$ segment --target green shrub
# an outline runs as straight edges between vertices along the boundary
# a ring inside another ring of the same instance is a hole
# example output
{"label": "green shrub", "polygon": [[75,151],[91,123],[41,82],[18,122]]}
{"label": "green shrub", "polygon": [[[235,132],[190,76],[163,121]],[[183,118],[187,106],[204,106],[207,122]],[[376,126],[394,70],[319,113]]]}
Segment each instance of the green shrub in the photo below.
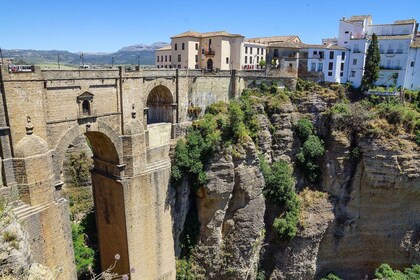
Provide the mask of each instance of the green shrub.
{"label": "green shrub", "polygon": [[403,273],[402,271],[392,269],[388,264],[381,264],[380,267],[375,270],[375,277],[382,280],[416,280],[420,279],[420,265],[412,265],[411,268],[406,268]]}
{"label": "green shrub", "polygon": [[287,239],[293,238],[297,233],[297,226],[299,221],[300,209],[300,203],[294,189],[295,181],[291,170],[285,161],[280,161],[276,162],[270,167],[262,157],[260,157],[260,165],[265,181],[265,185],[263,192],[266,198],[276,203],[283,205],[285,210],[284,215],[274,220],[273,227],[280,236],[281,237]]}
{"label": "green shrub", "polygon": [[89,272],[89,268],[93,265],[94,259],[94,250],[86,245],[85,240],[84,228],[81,226],[74,223],[71,224],[73,244],[75,257],[77,271],[78,277]]}
{"label": "green shrub", "polygon": [[304,175],[308,181],[313,183],[317,181],[320,177],[321,173],[318,163],[319,158],[324,154],[325,150],[323,141],[317,136],[311,134],[299,150],[297,157],[298,166],[302,169]]}
{"label": "green shrub", "polygon": [[418,145],[420,146],[420,130],[417,130],[415,134],[415,140],[414,140],[417,144]]}
{"label": "green shrub", "polygon": [[311,121],[307,119],[300,119],[297,123],[295,127],[295,131],[302,142],[306,141],[308,138],[313,132],[313,125]]}
{"label": "green shrub", "polygon": [[194,271],[194,267],[192,261],[189,259],[176,259],[176,279],[179,280],[195,280],[197,279]]}
{"label": "green shrub", "polygon": [[74,153],[70,154],[69,163],[69,167],[68,171],[70,183],[74,186],[81,186],[86,185],[90,183],[90,168],[92,164],[92,160],[91,160],[84,151],[80,153]]}
{"label": "green shrub", "polygon": [[342,280],[341,278],[337,276],[333,273],[329,273],[328,275],[320,279],[321,280]]}

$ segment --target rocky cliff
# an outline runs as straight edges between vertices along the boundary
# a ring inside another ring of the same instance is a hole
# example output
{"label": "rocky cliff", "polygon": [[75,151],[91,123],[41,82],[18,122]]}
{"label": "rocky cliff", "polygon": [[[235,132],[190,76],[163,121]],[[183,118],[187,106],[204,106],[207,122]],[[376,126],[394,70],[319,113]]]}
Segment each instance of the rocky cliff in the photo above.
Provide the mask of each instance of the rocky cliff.
{"label": "rocky cliff", "polygon": [[[272,106],[262,97],[252,104],[259,131],[253,141],[240,149],[226,150],[216,155],[206,167],[207,183],[197,191],[198,214],[201,225],[199,238],[200,242],[196,248],[195,259],[198,266],[203,269],[206,279],[318,279],[332,271],[343,279],[362,279],[366,276],[372,277],[375,269],[382,263],[387,263],[399,269],[420,262],[420,180],[420,159],[419,148],[406,133],[389,137],[372,137],[347,128],[336,120],[329,118],[327,113],[340,99],[325,89],[324,94],[310,93],[284,102],[279,106]],[[272,227],[273,221],[282,208],[265,200],[262,194],[264,182],[257,155],[262,155],[268,163],[283,160],[294,166],[301,206],[299,230],[296,236],[290,240],[280,239]],[[322,178],[315,184],[308,182],[296,164],[296,154],[301,143],[294,131],[295,122],[304,117],[314,122],[317,134],[324,139],[326,151],[319,163],[322,170]]]}

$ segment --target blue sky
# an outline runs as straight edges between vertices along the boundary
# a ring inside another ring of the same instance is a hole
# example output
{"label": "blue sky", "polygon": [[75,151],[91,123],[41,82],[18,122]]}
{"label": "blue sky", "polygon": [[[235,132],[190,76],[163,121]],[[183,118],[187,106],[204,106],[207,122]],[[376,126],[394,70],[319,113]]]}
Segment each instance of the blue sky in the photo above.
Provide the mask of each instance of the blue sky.
{"label": "blue sky", "polygon": [[159,41],[170,42],[169,36],[189,30],[204,32],[208,31],[225,30],[232,33],[239,33],[247,37],[254,37],[297,34],[306,43],[320,43],[322,38],[335,37],[338,31],[338,20],[344,16],[372,14],[374,23],[389,23],[395,20],[414,18],[420,21],[420,0],[346,0],[259,0],[248,1],[226,0],[222,1],[212,0],[193,1],[171,0],[146,1],[134,0],[13,0],[0,0],[0,48],[13,49],[62,50],[92,52],[113,52],[123,47],[139,43],[148,44]]}

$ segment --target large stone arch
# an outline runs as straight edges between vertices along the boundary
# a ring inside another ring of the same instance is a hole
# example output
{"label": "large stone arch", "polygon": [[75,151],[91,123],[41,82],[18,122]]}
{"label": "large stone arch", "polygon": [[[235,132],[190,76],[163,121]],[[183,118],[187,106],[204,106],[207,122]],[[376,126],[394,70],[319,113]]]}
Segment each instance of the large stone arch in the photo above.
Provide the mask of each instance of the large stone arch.
{"label": "large stone arch", "polygon": [[171,92],[168,87],[161,85],[157,85],[159,86],[154,87],[147,96],[146,105],[148,109],[147,116],[147,124],[162,123],[173,123],[173,111],[174,101],[173,96]]}
{"label": "large stone arch", "polygon": [[119,134],[109,126],[106,124],[101,122],[97,122],[97,124],[88,128],[82,125],[76,125],[71,128],[65,132],[58,142],[53,152],[54,179],[56,185],[61,185],[61,172],[63,167],[63,163],[66,151],[70,144],[74,142],[76,138],[82,135],[86,134],[87,130],[100,132],[107,136],[111,141],[115,147],[118,157],[121,161],[123,157],[123,151],[122,142]]}
{"label": "large stone arch", "polygon": [[66,150],[69,145],[79,136],[85,135],[91,145],[93,156],[93,169],[91,169],[91,173],[93,196],[99,245],[99,249],[102,271],[113,265],[115,260],[115,255],[120,255],[120,259],[113,271],[119,274],[129,274],[129,262],[127,234],[123,181],[122,170],[123,165],[121,163],[123,156],[121,137],[114,130],[104,123],[93,123],[89,126],[80,125],[73,127],[67,131],[58,143],[54,151],[55,171],[56,180],[60,178],[60,169],[62,168]]}

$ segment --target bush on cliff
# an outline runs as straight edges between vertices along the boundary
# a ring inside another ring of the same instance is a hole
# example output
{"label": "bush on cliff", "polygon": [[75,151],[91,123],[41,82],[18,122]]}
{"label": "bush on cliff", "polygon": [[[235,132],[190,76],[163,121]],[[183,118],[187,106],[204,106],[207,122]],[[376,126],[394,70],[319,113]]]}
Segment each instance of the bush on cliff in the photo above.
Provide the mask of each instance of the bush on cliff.
{"label": "bush on cliff", "polygon": [[325,150],[323,141],[319,137],[315,135],[310,135],[303,145],[299,150],[297,157],[297,161],[298,165],[302,170],[305,177],[309,182],[314,183],[318,181],[321,175],[321,171],[318,162],[320,157],[324,154]]}
{"label": "bush on cliff", "polygon": [[294,189],[295,181],[291,170],[287,163],[283,161],[274,162],[272,166],[269,166],[262,156],[260,159],[260,166],[266,183],[263,192],[266,198],[276,203],[284,206],[284,214],[274,220],[273,227],[282,238],[288,239],[292,238],[297,234],[300,211],[300,203]]}
{"label": "bush on cliff", "polygon": [[329,273],[329,274],[319,280],[342,280],[341,278],[337,276],[333,273]]}
{"label": "bush on cliff", "polygon": [[295,127],[295,131],[301,141],[306,141],[311,134],[313,134],[313,125],[311,121],[307,119],[299,119]]}
{"label": "bush on cliff", "polygon": [[420,279],[420,265],[412,265],[412,267],[410,268],[406,268],[403,273],[402,271],[392,269],[388,264],[382,264],[380,267],[375,270],[375,277],[382,280],[416,280]]}

